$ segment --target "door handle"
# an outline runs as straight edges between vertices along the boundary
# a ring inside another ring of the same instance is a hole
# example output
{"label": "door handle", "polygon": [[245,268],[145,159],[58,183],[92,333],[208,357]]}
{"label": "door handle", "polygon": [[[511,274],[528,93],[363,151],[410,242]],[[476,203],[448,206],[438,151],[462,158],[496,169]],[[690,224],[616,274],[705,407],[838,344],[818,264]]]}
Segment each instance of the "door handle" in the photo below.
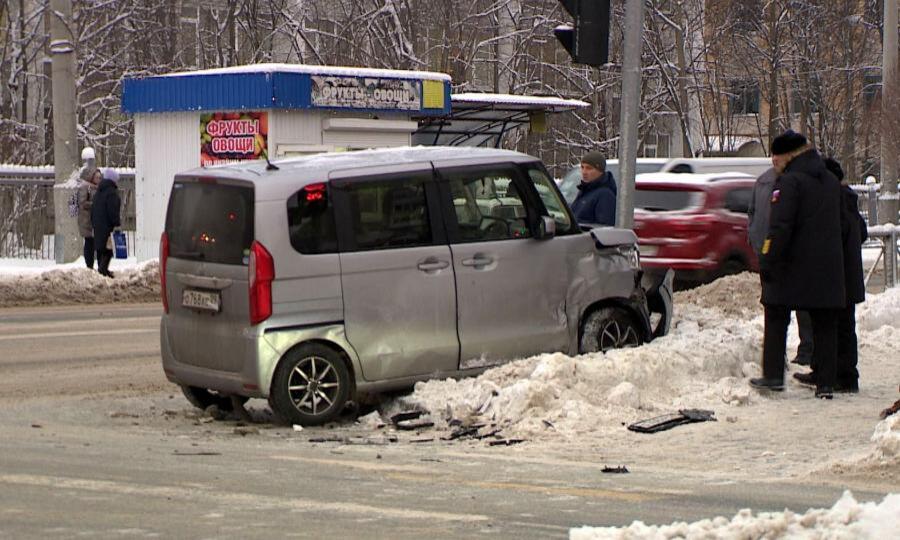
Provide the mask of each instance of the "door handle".
{"label": "door handle", "polygon": [[433,272],[444,269],[448,267],[450,262],[433,259],[429,259],[422,262],[417,265],[418,269],[425,272]]}
{"label": "door handle", "polygon": [[492,264],[494,261],[494,259],[489,257],[485,257],[481,255],[477,255],[472,258],[462,260],[462,265],[469,267],[483,267]]}

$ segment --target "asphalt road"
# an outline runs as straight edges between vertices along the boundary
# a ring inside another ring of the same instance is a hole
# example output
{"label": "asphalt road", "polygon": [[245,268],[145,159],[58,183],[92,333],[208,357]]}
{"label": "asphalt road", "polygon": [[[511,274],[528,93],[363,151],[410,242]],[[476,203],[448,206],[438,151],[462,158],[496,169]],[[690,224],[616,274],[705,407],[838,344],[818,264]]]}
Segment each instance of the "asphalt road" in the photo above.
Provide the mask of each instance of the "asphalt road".
{"label": "asphalt road", "polygon": [[[182,538],[232,537],[447,538],[471,537],[564,538],[573,525],[626,525],[635,520],[658,524],[733,514],[746,506],[758,511],[832,506],[845,486],[807,481],[735,482],[724,472],[654,468],[652,462],[633,466],[630,474],[602,474],[606,461],[600,452],[577,455],[549,455],[533,447],[491,447],[449,443],[397,444],[356,432],[352,424],[299,432],[268,422],[264,402],[251,406],[256,423],[246,426],[236,420],[214,421],[193,410],[163,376],[158,360],[158,305],[3,309],[0,317],[0,538],[145,537]],[[880,499],[885,490],[855,486],[854,495],[863,500]],[[337,433],[342,440],[314,443],[310,438]]]}

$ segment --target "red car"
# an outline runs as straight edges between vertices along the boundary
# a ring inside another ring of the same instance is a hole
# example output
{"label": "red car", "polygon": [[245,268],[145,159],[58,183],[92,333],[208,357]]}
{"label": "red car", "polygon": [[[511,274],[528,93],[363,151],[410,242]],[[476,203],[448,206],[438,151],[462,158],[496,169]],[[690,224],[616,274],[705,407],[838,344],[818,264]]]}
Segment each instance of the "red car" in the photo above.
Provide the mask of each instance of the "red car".
{"label": "red car", "polygon": [[709,282],[721,276],[749,270],[758,271],[758,260],[747,239],[748,213],[755,177],[741,173],[692,174],[652,173],[638,176],[636,180],[634,230],[638,237],[642,267],[649,272],[671,268],[675,270],[675,280],[685,284],[695,284]]}

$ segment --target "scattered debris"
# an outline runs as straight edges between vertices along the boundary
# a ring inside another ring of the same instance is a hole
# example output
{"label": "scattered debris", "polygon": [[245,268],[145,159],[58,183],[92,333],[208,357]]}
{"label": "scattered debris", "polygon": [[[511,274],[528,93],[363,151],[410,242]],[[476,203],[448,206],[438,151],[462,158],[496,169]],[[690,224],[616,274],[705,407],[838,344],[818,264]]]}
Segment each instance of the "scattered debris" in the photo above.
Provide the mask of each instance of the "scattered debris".
{"label": "scattered debris", "polygon": [[222,411],[217,405],[213,404],[208,406],[205,410],[205,412],[207,415],[215,420],[224,420],[227,416],[227,412]]}
{"label": "scattered debris", "polygon": [[421,443],[434,442],[434,438],[419,438],[417,439],[410,439],[409,442],[412,443]]}
{"label": "scattered debris", "polygon": [[109,412],[109,418],[138,418],[139,415],[132,413],[128,413],[120,411]]}
{"label": "scattered debris", "polygon": [[[897,400],[892,406],[885,409],[880,413],[879,417],[882,419],[886,419],[887,417],[900,412],[900,400]],[[897,390],[900,391],[900,388]]]}
{"label": "scattered debris", "polygon": [[556,429],[553,423],[545,419],[542,421],[545,426],[551,429]]}
{"label": "scattered debris", "polygon": [[302,426],[298,424],[293,424],[293,431],[298,432],[303,431],[303,426]]}
{"label": "scattered debris", "polygon": [[406,411],[395,414],[391,418],[392,423],[397,424],[403,421],[407,421],[417,419],[427,413],[423,410],[413,410],[411,411]]}
{"label": "scattered debris", "polygon": [[427,420],[415,420],[412,419],[408,420],[395,421],[395,425],[398,429],[405,430],[413,430],[429,428],[434,426],[434,422]]}
{"label": "scattered debris", "polygon": [[654,433],[670,429],[676,426],[683,424],[708,421],[716,421],[713,411],[698,409],[683,409],[675,413],[671,413],[639,421],[626,426],[628,430],[641,433]]}
{"label": "scattered debris", "polygon": [[326,437],[313,437],[308,439],[307,442],[314,443],[337,442],[344,443],[348,442],[346,438],[335,436],[330,436]]}
{"label": "scattered debris", "polygon": [[626,466],[622,466],[614,467],[605,466],[601,471],[602,473],[615,474],[625,474],[630,472]]}
{"label": "scattered debris", "polygon": [[35,423],[30,425],[32,426],[30,427],[35,428],[40,428],[44,427],[40,424],[37,424]]}
{"label": "scattered debris", "polygon": [[488,446],[509,446],[521,443],[526,441],[523,439],[518,439],[512,438],[510,439],[500,439],[488,442]]}
{"label": "scattered debris", "polygon": [[234,434],[243,436],[252,435],[257,435],[261,432],[255,427],[247,426],[239,426],[234,428]]}
{"label": "scattered debris", "polygon": [[182,452],[175,450],[177,451],[173,451],[173,455],[180,456],[218,456],[223,455],[219,452],[207,451],[185,452]]}

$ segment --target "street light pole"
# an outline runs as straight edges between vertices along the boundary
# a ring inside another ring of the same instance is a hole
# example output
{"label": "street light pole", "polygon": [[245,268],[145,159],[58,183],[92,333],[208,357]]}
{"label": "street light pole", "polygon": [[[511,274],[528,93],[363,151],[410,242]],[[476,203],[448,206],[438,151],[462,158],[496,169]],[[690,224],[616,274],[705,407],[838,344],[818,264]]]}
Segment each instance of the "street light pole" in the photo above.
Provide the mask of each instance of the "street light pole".
{"label": "street light pole", "polygon": [[[884,0],[883,56],[881,150],[881,190],[878,203],[879,218],[882,223],[898,223],[898,146],[898,136],[900,136],[900,114],[897,109],[900,104],[900,89],[898,89],[898,10],[897,0]],[[885,260],[886,280],[891,281],[891,276],[896,276],[896,235],[891,235],[886,246]]]}
{"label": "street light pole", "polygon": [[61,263],[70,262],[75,259],[81,251],[78,246],[80,240],[76,220],[70,213],[68,201],[73,190],[64,186],[78,166],[78,150],[75,110],[76,87],[75,82],[75,40],[72,30],[72,0],[52,0],[50,13],[51,35],[50,51],[51,56],[55,183],[54,196],[54,250],[56,262]]}
{"label": "street light pole", "polygon": [[641,60],[644,0],[626,0],[626,13],[623,44],[623,64],[622,73],[619,156],[620,172],[621,177],[618,189],[616,221],[616,227],[633,229],[634,199],[634,189],[638,140],[639,111],[641,87]]}

